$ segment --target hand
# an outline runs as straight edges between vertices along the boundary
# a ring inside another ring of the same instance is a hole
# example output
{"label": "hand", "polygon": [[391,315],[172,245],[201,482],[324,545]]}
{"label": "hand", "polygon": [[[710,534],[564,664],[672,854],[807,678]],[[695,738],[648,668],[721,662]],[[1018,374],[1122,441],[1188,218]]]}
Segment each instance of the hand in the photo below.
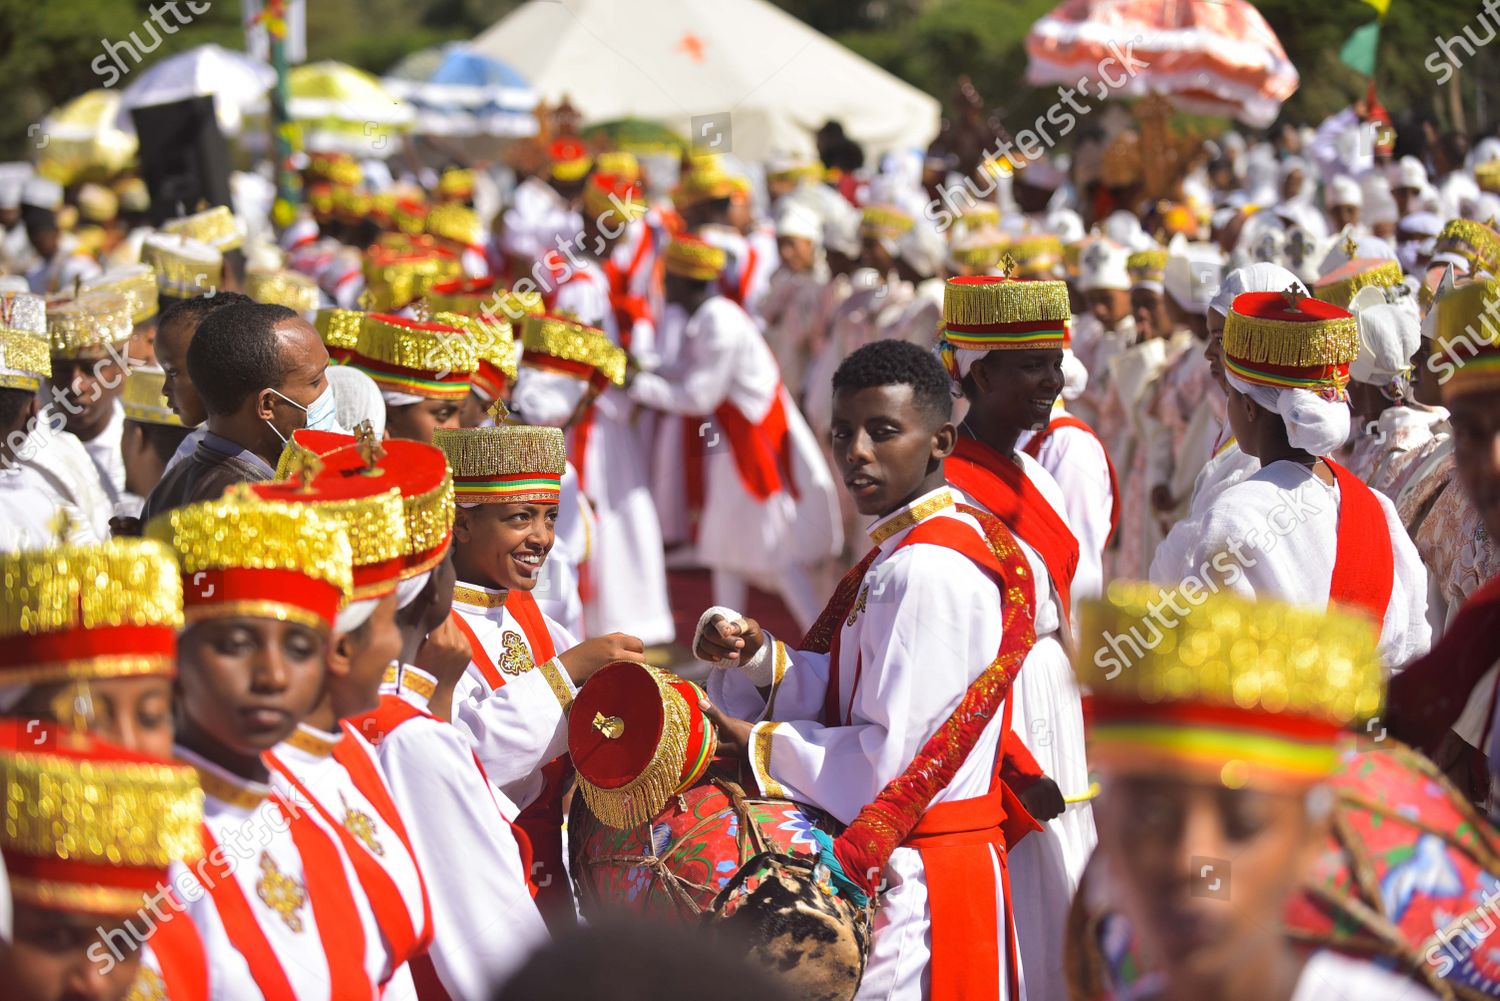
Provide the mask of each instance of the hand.
{"label": "hand", "polygon": [[586,640],[558,656],[573,683],[580,686],[605,665],[617,661],[644,663],[644,647],[641,639],[622,633],[611,633]]}
{"label": "hand", "polygon": [[413,664],[432,675],[440,685],[449,686],[457,683],[471,661],[472,652],[466,636],[454,620],[458,613],[453,612],[426,636],[416,652]]}
{"label": "hand", "polygon": [[1066,808],[1065,800],[1056,782],[1049,777],[1043,776],[1019,793],[1018,797],[1029,813],[1038,821],[1044,823],[1062,814]]}
{"label": "hand", "polygon": [[719,753],[729,756],[743,758],[748,755],[753,724],[725,714],[706,699],[701,699],[698,706],[715,725],[718,733]]}
{"label": "hand", "polygon": [[1162,483],[1152,488],[1150,496],[1152,507],[1157,511],[1162,512],[1169,511],[1177,506],[1176,500],[1172,495],[1169,488]]}
{"label": "hand", "polygon": [[736,620],[729,620],[720,615],[715,615],[706,623],[695,639],[693,647],[694,656],[723,668],[743,663],[754,657],[764,643],[764,634],[756,620],[743,617]]}

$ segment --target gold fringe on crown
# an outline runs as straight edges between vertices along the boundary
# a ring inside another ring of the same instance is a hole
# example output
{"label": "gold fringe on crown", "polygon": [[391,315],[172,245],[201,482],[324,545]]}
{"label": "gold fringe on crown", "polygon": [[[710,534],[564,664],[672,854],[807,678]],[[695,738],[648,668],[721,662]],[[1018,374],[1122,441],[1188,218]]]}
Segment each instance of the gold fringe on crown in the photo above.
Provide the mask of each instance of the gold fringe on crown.
{"label": "gold fringe on crown", "polygon": [[861,235],[881,239],[897,239],[913,228],[915,222],[910,215],[893,206],[883,205],[869,205],[864,208],[861,215],[860,230]]}
{"label": "gold fringe on crown", "polygon": [[721,275],[727,263],[727,254],[723,248],[695,239],[669,241],[664,256],[664,268],[667,273],[698,281],[714,281]]}
{"label": "gold fringe on crown", "polygon": [[[404,558],[410,551],[407,529],[407,520],[400,490],[394,487],[385,493],[360,498],[320,500],[310,502],[317,513],[343,528],[350,542],[353,568],[376,565]],[[372,585],[351,585],[351,596],[354,601],[390,592],[393,581],[380,581]]]}
{"label": "gold fringe on crown", "polygon": [[188,298],[210,293],[222,285],[223,264],[222,254],[209,245],[196,241],[185,241],[175,246],[170,241],[149,239],[142,245],[141,258],[155,273],[159,291],[178,298]]}
{"label": "gold fringe on crown", "polygon": [[589,183],[584,187],[583,198],[584,210],[587,215],[603,224],[606,216],[627,222],[641,218],[646,213],[648,206],[638,189],[632,189],[625,198],[618,193],[606,190],[595,183]]}
{"label": "gold fringe on crown", "polygon": [[204,211],[164,222],[161,227],[162,231],[169,234],[180,235],[206,243],[222,252],[238,248],[243,244],[244,230],[228,206],[215,206]]}
{"label": "gold fringe on crown", "polygon": [[177,554],[180,571],[186,576],[201,571],[241,569],[294,571],[331,585],[347,597],[351,590],[352,551],[348,538],[338,525],[309,506],[261,500],[244,487],[231,489],[220,499],[176,509],[158,516],[145,526],[145,536],[169,545]]}
{"label": "gold fringe on crown", "polygon": [[445,558],[447,550],[445,543],[451,538],[455,514],[455,490],[451,466],[445,470],[440,486],[423,494],[403,495],[402,502],[406,519],[409,554],[414,557],[428,554],[425,560],[409,565],[403,573],[403,579],[408,579],[433,568]]}
{"label": "gold fringe on crown", "polygon": [[0,826],[0,847],[8,855],[82,863],[164,869],[174,861],[191,863],[202,856],[203,795],[194,769],[177,764],[89,759],[46,753],[22,752],[0,752],[0,783],[6,791],[5,823]]}
{"label": "gold fringe on crown", "polygon": [[562,477],[566,463],[566,445],[563,431],[555,427],[503,423],[490,427],[453,429],[435,428],[432,442],[444,452],[454,476],[466,478],[512,476],[535,474]]}
{"label": "gold fringe on crown", "polygon": [[367,258],[364,264],[368,305],[372,312],[389,312],[400,309],[414,301],[427,295],[432,285],[457,278],[462,275],[462,267],[457,258],[436,254],[416,258],[405,258],[394,261],[378,261]]}
{"label": "gold fringe on crown", "polygon": [[1469,282],[1455,287],[1438,298],[1431,308],[1436,315],[1430,363],[1438,374],[1444,403],[1471,393],[1493,393],[1500,390],[1500,280],[1483,282]]}
{"label": "gold fringe on crown", "polygon": [[139,324],[157,315],[159,308],[159,288],[154,270],[147,265],[134,265],[130,267],[112,270],[82,284],[82,289],[107,291],[121,295],[127,300],[133,323]]}
{"label": "gold fringe on crown", "polygon": [[[662,702],[662,731],[659,742],[649,762],[638,776],[625,785],[610,789],[599,787],[579,777],[579,786],[590,809],[601,822],[617,829],[630,829],[649,822],[659,813],[671,797],[679,792],[691,734],[692,713],[698,711],[697,706],[689,706],[683,697],[671,684],[675,677],[652,667],[643,667],[656,683]],[[705,739],[714,740],[712,727],[705,727]]]}
{"label": "gold fringe on crown", "polygon": [[4,584],[7,599],[0,606],[0,638],[121,626],[166,626],[176,629],[183,625],[181,580],[172,552],[155,540],[118,538],[100,544],[70,545],[0,554],[0,578]]}
{"label": "gold fringe on crown", "polygon": [[326,308],[318,311],[315,317],[314,324],[326,347],[352,351],[356,349],[359,335],[366,314],[360,311],[337,308]]}
{"label": "gold fringe on crown", "polygon": [[45,335],[39,336],[28,331],[0,326],[0,388],[19,389],[34,391],[39,390],[43,381],[51,377],[51,346]]}
{"label": "gold fringe on crown", "polygon": [[461,329],[450,327],[435,331],[394,324],[369,314],[364,317],[356,347],[357,353],[367,358],[402,368],[427,372],[472,373],[477,367],[478,361],[474,339]]}
{"label": "gold fringe on crown", "polygon": [[1474,220],[1458,218],[1451,220],[1444,225],[1435,241],[1433,254],[1455,253],[1469,261],[1472,270],[1482,270],[1494,275],[1500,275],[1500,236],[1492,228]]}
{"label": "gold fringe on crown", "polygon": [[999,263],[1002,251],[1002,245],[998,243],[988,244],[975,244],[950,248],[950,257],[957,263],[968,268],[987,271],[996,267]]}
{"label": "gold fringe on crown", "polygon": [[948,281],[944,287],[943,323],[964,326],[980,326],[984,324],[1069,321],[1071,316],[1066,283],[1055,280],[1035,280],[974,283]]}
{"label": "gold fringe on crown", "polygon": [[1481,190],[1490,193],[1500,193],[1500,160],[1494,160],[1478,165],[1474,169],[1474,175]]}
{"label": "gold fringe on crown", "polygon": [[690,168],[681,177],[679,185],[672,193],[673,202],[680,208],[690,206],[703,201],[729,198],[736,192],[732,177],[724,170],[722,163],[717,156],[702,156],[693,158]]}
{"label": "gold fringe on crown", "polygon": [[[1314,611],[1275,601],[1251,601],[1227,592],[1211,595],[1183,615],[1159,615],[1163,589],[1150,583],[1111,583],[1105,597],[1084,603],[1081,610],[1082,655],[1075,660],[1079,682],[1100,697],[1151,704],[1187,702],[1308,717],[1345,727],[1372,717],[1380,709],[1384,688],[1384,673],[1376,650],[1378,635],[1366,618],[1339,612]],[[1162,637],[1153,644],[1136,638]]]}
{"label": "gold fringe on crown", "polygon": [[47,309],[47,322],[49,342],[53,356],[74,357],[88,351],[122,343],[132,335],[134,323],[131,317],[129,303],[122,295],[104,291],[82,292],[72,299],[49,303]]}
{"label": "gold fringe on crown", "polygon": [[1001,213],[998,205],[992,202],[975,202],[958,215],[958,221],[971,229],[976,229],[987,226],[998,227],[1001,220]]}
{"label": "gold fringe on crown", "polygon": [[331,210],[333,215],[346,221],[358,223],[370,214],[373,203],[370,195],[353,188],[345,187],[336,187],[331,194]]}
{"label": "gold fringe on crown", "polygon": [[1383,261],[1346,278],[1331,282],[1320,282],[1314,285],[1312,292],[1317,299],[1347,309],[1354,296],[1363,288],[1373,286],[1388,288],[1402,285],[1404,276],[1401,266],[1396,261]]}
{"label": "gold fringe on crown", "polygon": [[258,303],[282,305],[304,315],[316,311],[320,300],[318,284],[309,277],[290,270],[272,271],[251,271],[246,274],[246,293]]}
{"label": "gold fringe on crown", "polygon": [[474,245],[480,243],[484,236],[483,227],[476,212],[458,203],[448,202],[432,206],[428,211],[426,219],[426,231],[435,236],[465,245]]}
{"label": "gold fringe on crown", "polygon": [[131,369],[125,380],[122,398],[125,417],[136,422],[183,428],[182,420],[166,404],[163,396],[164,372],[159,367],[142,366]]}
{"label": "gold fringe on crown", "polygon": [[430,317],[432,322],[448,325],[468,333],[473,340],[478,360],[487,362],[499,369],[512,384],[516,379],[521,352],[520,342],[515,338],[511,323],[500,316],[493,321],[486,317],[444,312],[437,312]]}
{"label": "gold fringe on crown", "polygon": [[438,194],[447,197],[465,197],[473,192],[475,185],[475,175],[472,169],[449,168],[440,175],[436,190]]}
{"label": "gold fringe on crown", "polygon": [[1304,321],[1277,320],[1243,316],[1230,308],[1223,331],[1224,352],[1232,357],[1254,363],[1293,367],[1306,367],[1348,364],[1357,357],[1359,342],[1357,320],[1352,316]]}
{"label": "gold fringe on crown", "polygon": [[1126,263],[1127,271],[1134,282],[1162,282],[1169,255],[1165,249],[1153,249],[1131,253],[1127,258]]}
{"label": "gold fringe on crown", "polygon": [[526,353],[536,353],[592,366],[616,386],[624,385],[627,359],[625,351],[612,343],[602,331],[567,319],[545,315],[527,317],[522,323],[523,361]]}

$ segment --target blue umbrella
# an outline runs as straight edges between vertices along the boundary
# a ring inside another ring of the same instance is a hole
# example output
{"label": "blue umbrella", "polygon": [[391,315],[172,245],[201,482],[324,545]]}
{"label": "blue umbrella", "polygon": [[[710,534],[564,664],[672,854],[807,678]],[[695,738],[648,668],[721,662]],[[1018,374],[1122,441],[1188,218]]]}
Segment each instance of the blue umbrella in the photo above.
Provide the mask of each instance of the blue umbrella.
{"label": "blue umbrella", "polygon": [[540,97],[516,70],[500,60],[474,52],[459,42],[446,47],[436,68],[423,81],[387,77],[386,84],[395,93],[413,103],[418,109],[417,131],[445,135],[502,135],[517,136],[534,134],[536,127],[532,113]]}

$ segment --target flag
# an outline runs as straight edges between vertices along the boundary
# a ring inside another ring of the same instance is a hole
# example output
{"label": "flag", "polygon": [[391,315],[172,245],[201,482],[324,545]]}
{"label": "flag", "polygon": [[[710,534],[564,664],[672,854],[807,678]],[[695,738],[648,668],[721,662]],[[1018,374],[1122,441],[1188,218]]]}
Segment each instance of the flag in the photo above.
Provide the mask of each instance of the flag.
{"label": "flag", "polygon": [[[1381,21],[1377,20],[1358,28],[1352,33],[1339,52],[1340,61],[1367,77],[1374,77]],[[1365,0],[1373,4],[1374,0]]]}
{"label": "flag", "polygon": [[1381,20],[1387,15],[1391,0],[1362,0],[1375,9],[1378,13]]}

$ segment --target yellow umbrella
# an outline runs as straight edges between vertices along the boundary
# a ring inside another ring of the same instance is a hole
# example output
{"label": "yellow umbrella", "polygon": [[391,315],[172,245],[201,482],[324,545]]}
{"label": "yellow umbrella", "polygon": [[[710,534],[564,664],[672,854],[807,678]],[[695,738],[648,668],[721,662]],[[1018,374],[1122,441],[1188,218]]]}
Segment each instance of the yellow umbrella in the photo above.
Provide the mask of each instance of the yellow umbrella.
{"label": "yellow umbrella", "polygon": [[304,146],[310,151],[340,151],[363,156],[386,156],[391,150],[390,134],[410,129],[415,116],[412,107],[389,93],[374,76],[346,64],[332,60],[303,65],[292,70],[288,78],[289,91],[288,114],[304,130]]}
{"label": "yellow umbrella", "polygon": [[65,185],[91,180],[105,180],[126,167],[135,157],[139,146],[136,135],[116,127],[120,108],[120,92],[101,89],[87,92],[44,116],[40,130],[32,139],[38,150],[38,172]]}

